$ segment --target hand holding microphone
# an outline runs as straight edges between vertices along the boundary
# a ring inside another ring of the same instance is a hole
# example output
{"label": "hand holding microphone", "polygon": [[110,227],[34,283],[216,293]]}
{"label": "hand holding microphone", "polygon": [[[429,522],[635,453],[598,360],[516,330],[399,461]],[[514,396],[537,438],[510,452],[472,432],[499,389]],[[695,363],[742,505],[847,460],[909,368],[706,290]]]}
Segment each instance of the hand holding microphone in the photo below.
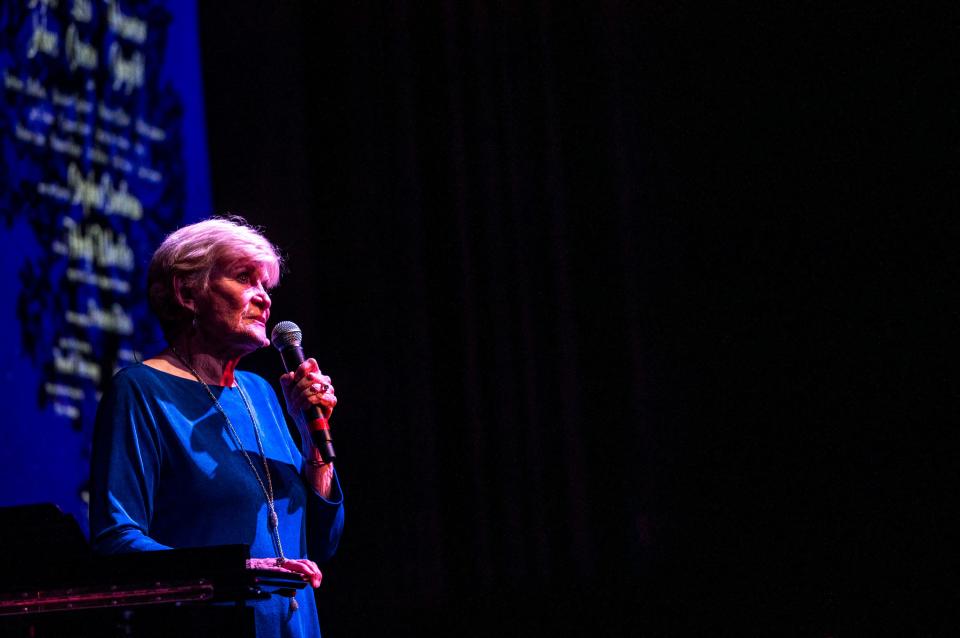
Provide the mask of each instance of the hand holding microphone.
{"label": "hand holding microphone", "polygon": [[282,321],[273,328],[271,335],[271,342],[280,353],[287,373],[280,380],[287,406],[288,411],[297,423],[302,437],[309,436],[326,464],[336,460],[328,421],[337,402],[330,377],[322,374],[314,358],[305,358],[301,345],[302,333],[297,325],[288,321]]}

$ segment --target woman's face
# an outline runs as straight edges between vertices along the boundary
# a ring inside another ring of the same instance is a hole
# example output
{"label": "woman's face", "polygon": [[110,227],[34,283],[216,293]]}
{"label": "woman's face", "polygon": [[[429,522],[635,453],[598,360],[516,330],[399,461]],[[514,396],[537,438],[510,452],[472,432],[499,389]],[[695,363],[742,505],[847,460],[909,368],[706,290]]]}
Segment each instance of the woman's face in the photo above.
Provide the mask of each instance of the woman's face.
{"label": "woman's face", "polygon": [[230,351],[231,355],[244,355],[270,343],[266,333],[266,327],[270,312],[271,300],[265,287],[267,277],[263,264],[246,258],[241,258],[218,265],[211,273],[207,289],[198,300],[197,321],[199,331],[204,340],[221,346]]}

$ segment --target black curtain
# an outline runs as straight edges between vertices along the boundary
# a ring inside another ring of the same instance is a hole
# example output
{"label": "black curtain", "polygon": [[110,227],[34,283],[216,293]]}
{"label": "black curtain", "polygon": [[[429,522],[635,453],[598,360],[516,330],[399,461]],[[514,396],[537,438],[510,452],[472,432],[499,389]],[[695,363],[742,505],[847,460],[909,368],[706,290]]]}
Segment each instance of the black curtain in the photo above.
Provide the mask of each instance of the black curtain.
{"label": "black curtain", "polygon": [[[322,623],[329,635],[411,634],[440,629],[455,635],[621,635],[643,629],[677,634],[726,626],[781,635],[824,635],[857,623],[848,572],[864,562],[862,520],[888,521],[883,500],[861,498],[878,485],[862,474],[877,458],[850,443],[856,408],[867,404],[894,431],[874,394],[890,379],[875,366],[864,383],[861,365],[900,351],[863,337],[870,330],[889,331],[887,298],[875,294],[895,269],[876,206],[900,200],[891,187],[864,200],[862,161],[889,122],[861,102],[879,78],[878,60],[889,62],[907,111],[915,57],[892,58],[854,27],[864,18],[852,12],[745,8],[695,9],[687,3],[395,3],[202,3],[204,72],[216,207],[259,223],[289,255],[289,271],[274,298],[273,317],[301,324],[307,349],[334,378],[340,403],[333,422],[348,505],[347,533],[319,594]],[[261,351],[246,364],[273,379],[279,372],[275,354]]]}

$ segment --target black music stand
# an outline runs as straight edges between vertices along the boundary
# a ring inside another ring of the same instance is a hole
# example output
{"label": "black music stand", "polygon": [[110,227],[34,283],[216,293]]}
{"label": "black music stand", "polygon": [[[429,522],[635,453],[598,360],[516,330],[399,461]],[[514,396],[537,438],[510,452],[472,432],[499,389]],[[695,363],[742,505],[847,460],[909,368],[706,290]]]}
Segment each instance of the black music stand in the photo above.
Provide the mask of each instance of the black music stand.
{"label": "black music stand", "polygon": [[94,637],[155,638],[174,635],[178,638],[254,638],[253,609],[245,603],[278,595],[291,595],[306,585],[299,577],[266,570],[246,570],[249,548],[243,544],[97,557],[93,554],[76,520],[51,503],[0,508],[0,635],[11,638],[79,638]]}

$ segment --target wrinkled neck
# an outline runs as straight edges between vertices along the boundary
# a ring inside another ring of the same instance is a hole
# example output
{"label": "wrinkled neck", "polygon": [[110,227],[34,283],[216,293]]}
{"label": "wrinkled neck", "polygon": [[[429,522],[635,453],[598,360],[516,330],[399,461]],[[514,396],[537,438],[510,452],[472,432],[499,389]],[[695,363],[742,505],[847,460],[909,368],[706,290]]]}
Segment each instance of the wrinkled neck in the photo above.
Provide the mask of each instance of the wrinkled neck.
{"label": "wrinkled neck", "polygon": [[170,348],[171,359],[174,364],[182,367],[192,375],[197,376],[206,384],[230,387],[235,386],[235,375],[236,367],[242,355],[225,351],[219,351],[191,341],[187,339],[173,341]]}

